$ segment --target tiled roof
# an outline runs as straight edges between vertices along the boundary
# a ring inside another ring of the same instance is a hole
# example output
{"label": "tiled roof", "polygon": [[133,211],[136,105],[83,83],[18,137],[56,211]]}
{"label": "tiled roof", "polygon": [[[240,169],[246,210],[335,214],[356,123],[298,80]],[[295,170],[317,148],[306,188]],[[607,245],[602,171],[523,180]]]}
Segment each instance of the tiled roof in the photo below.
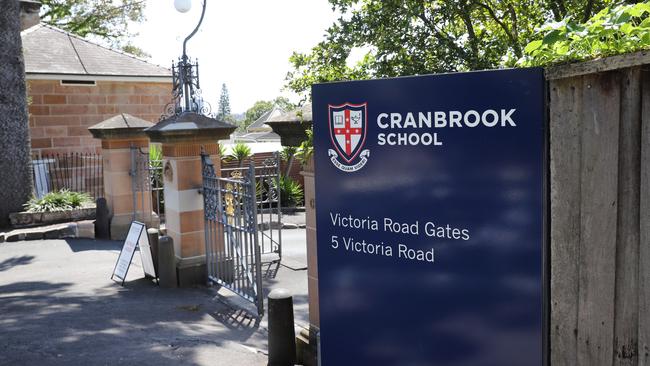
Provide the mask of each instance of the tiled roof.
{"label": "tiled roof", "polygon": [[271,118],[281,115],[283,112],[280,108],[274,107],[269,111],[260,116],[257,120],[247,127],[247,130],[253,132],[253,131],[266,130],[271,131],[271,128],[267,125],[265,125],[267,121]]}
{"label": "tiled roof", "polygon": [[22,39],[26,74],[59,74],[105,76],[158,77],[171,77],[171,70],[154,64],[122,52],[104,47],[57,28],[44,24],[40,24],[21,32]]}
{"label": "tiled roof", "polygon": [[273,132],[254,132],[252,133],[248,133],[237,137],[238,140],[248,140],[257,142],[258,141],[280,141],[280,136],[277,134]]}
{"label": "tiled roof", "polygon": [[306,103],[305,105],[295,110],[278,115],[270,118],[266,121],[267,123],[280,122],[312,122],[312,107],[311,103]]}

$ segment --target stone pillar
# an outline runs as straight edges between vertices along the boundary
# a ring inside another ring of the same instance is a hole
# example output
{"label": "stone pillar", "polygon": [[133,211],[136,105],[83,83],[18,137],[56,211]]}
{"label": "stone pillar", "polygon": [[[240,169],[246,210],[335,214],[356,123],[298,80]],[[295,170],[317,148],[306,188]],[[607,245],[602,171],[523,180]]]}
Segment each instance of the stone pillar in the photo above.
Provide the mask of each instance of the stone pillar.
{"label": "stone pillar", "polygon": [[[319,324],[319,309],[317,255],[315,208],[315,197],[314,168],[313,157],[311,157],[304,167],[302,174],[304,178],[304,185],[306,216],[306,231],[308,275],[309,314],[310,324],[310,346],[315,346],[315,334],[318,330]],[[283,146],[300,146],[302,142],[308,140],[308,136],[307,131],[313,126],[311,104],[307,104],[298,110],[289,112],[270,118],[267,123],[281,138],[281,142]]]}
{"label": "stone pillar", "polygon": [[220,159],[218,145],[215,140],[214,142],[198,143],[187,142],[175,143],[163,143],[162,149],[163,153],[165,211],[167,235],[173,238],[175,254],[177,258],[178,276],[181,287],[190,286],[194,283],[206,283],[203,196],[199,193],[202,186],[202,174],[201,151],[203,150],[211,156],[216,172],[220,172]]}
{"label": "stone pillar", "polygon": [[307,249],[308,271],[309,322],[314,327],[319,328],[320,324],[319,319],[318,271],[317,264],[317,248],[316,225],[315,193],[314,172],[314,166],[313,157],[310,157],[303,170],[302,174],[304,178],[305,208],[306,210],[306,239]]}
{"label": "stone pillar", "polygon": [[[315,204],[314,162],[312,156],[304,167],[302,174],[304,178],[304,185],[306,216],[306,237],[308,272],[308,295],[310,328],[306,347],[302,351],[304,364],[316,364],[316,348],[317,342],[316,337],[320,324],[319,311],[318,276],[317,259],[317,248]],[[308,141],[308,131],[313,125],[311,104],[307,104],[298,110],[289,112],[270,118],[267,123],[281,138],[282,146],[300,146],[303,141]],[[301,335],[298,339],[302,345]]]}
{"label": "stone pillar", "polygon": [[192,112],[184,112],[171,116],[145,131],[152,141],[162,143],[165,209],[167,235],[173,239],[177,266],[178,282],[181,287],[186,287],[207,282],[205,250],[203,196],[199,194],[203,186],[201,156],[202,151],[210,155],[216,172],[220,172],[220,159],[218,145],[218,140],[227,138],[237,127],[204,115]]}
{"label": "stone pillar", "polygon": [[130,172],[132,167],[131,146],[140,148],[142,152],[148,152],[149,140],[144,131],[146,127],[154,126],[150,122],[125,114],[121,114],[88,128],[95,138],[101,139],[102,146],[104,193],[109,210],[110,222],[110,236],[112,240],[121,240],[125,238],[136,211],[143,212],[135,219],[144,220],[148,227],[158,227],[158,218],[152,212],[151,194],[137,192],[135,196],[135,203]]}

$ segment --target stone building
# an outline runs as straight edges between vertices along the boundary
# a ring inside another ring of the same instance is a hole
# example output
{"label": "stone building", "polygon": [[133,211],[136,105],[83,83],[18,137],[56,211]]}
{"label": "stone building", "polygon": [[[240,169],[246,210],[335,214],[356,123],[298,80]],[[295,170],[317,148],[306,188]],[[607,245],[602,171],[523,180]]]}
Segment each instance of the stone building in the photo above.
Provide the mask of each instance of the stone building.
{"label": "stone building", "polygon": [[72,152],[98,152],[101,148],[99,140],[93,138],[87,128],[121,113],[125,113],[156,123],[171,98],[172,78],[170,70],[119,51],[110,49],[51,26],[39,24],[21,32],[23,46],[28,93],[30,98],[29,113],[29,126],[31,141],[32,155]]}

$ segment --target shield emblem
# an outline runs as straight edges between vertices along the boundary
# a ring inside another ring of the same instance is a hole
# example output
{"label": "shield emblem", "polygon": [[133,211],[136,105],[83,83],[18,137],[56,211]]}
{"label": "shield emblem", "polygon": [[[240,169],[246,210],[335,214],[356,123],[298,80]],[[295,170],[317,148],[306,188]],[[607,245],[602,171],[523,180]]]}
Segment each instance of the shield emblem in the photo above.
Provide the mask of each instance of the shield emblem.
{"label": "shield emblem", "polygon": [[361,150],[365,142],[367,127],[367,103],[359,104],[354,104],[346,103],[341,105],[329,105],[329,124],[331,140],[333,145],[340,157],[348,163],[351,163],[357,156]]}

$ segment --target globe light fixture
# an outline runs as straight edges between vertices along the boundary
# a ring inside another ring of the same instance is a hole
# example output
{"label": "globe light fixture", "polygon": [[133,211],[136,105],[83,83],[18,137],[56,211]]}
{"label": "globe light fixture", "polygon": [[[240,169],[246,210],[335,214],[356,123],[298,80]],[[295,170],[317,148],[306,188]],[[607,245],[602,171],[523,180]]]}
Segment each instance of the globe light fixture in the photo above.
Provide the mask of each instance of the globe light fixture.
{"label": "globe light fixture", "polygon": [[184,13],[188,12],[191,8],[191,0],[174,0],[174,5],[177,11]]}

